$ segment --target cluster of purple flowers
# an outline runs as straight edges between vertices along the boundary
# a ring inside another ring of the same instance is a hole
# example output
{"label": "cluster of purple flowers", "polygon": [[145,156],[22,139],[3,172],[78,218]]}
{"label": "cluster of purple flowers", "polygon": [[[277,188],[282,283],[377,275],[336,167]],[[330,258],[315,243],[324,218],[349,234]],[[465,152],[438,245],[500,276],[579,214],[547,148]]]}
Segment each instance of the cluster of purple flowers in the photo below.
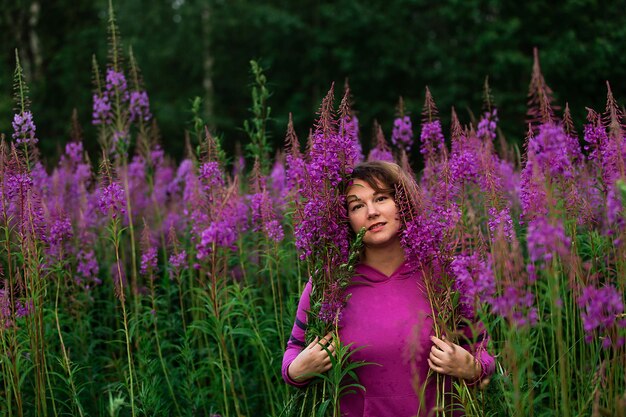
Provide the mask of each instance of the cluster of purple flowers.
{"label": "cluster of purple flowers", "polygon": [[554,253],[562,258],[566,258],[569,254],[569,249],[571,244],[571,240],[566,234],[562,224],[557,220],[550,222],[546,217],[537,217],[529,222],[528,229],[527,240],[530,262],[538,262],[543,265],[548,264],[553,260]]}
{"label": "cluster of purple flowers", "polygon": [[153,273],[156,271],[158,258],[157,253],[157,248],[153,246],[149,246],[144,252],[141,256],[140,269],[140,273],[143,275],[150,275],[153,279]]}
{"label": "cluster of purple flowers", "polygon": [[111,183],[101,188],[99,193],[98,206],[102,214],[109,215],[115,220],[126,213],[126,200],[123,188],[122,188],[118,182],[112,181]]}
{"label": "cluster of purple flowers", "polygon": [[420,136],[420,152],[424,157],[425,160],[436,160],[441,153],[445,150],[445,141],[442,129],[441,122],[437,119],[432,121],[423,123]]}
{"label": "cluster of purple flowers", "polygon": [[491,141],[495,140],[496,136],[496,132],[498,119],[497,114],[497,109],[493,108],[492,110],[484,113],[479,122],[477,126],[477,137],[483,139],[487,139]]}
{"label": "cluster of purple flowers", "polygon": [[534,326],[538,321],[538,311],[534,304],[535,296],[530,290],[514,285],[505,285],[502,294],[493,298],[491,302],[491,308],[493,313],[507,318],[513,322],[517,326],[522,327],[527,325]]}
{"label": "cluster of purple flowers", "polygon": [[413,143],[413,137],[412,124],[411,120],[409,116],[402,116],[404,117],[399,117],[394,120],[394,124],[392,132],[391,142],[397,147],[409,153],[412,147]]}
{"label": "cluster of purple flowers", "polygon": [[509,241],[511,241],[515,235],[513,223],[510,212],[510,208],[507,207],[499,211],[492,207],[488,211],[489,218],[488,221],[488,226],[491,233],[491,237],[495,240],[500,233]]}
{"label": "cluster of purple flowers", "polygon": [[25,111],[14,115],[12,126],[14,132],[12,136],[16,143],[16,144],[33,145],[37,144],[38,140],[35,135],[36,127],[34,123],[32,113],[29,111]]}
{"label": "cluster of purple flowers", "polygon": [[131,121],[149,121],[152,117],[150,110],[149,100],[148,95],[146,91],[133,91],[130,95],[130,101],[129,105],[130,117]]}
{"label": "cluster of purple flowers", "polygon": [[495,278],[492,269],[490,259],[483,261],[477,252],[470,255],[457,255],[451,263],[451,269],[455,278],[455,288],[460,294],[460,305],[463,316],[472,319],[475,313],[475,307],[483,303],[491,302],[492,298],[495,293]]}
{"label": "cluster of purple flowers", "polygon": [[31,299],[24,302],[18,299],[12,304],[11,302],[10,293],[6,288],[7,282],[5,280],[5,288],[0,289],[0,327],[7,329],[13,327],[15,324],[15,319],[25,317],[33,311],[33,303]]}
{"label": "cluster of purple flowers", "polygon": [[583,289],[582,293],[578,300],[578,303],[581,309],[581,317],[585,334],[585,339],[587,343],[591,343],[596,337],[602,338],[602,347],[607,348],[614,346],[618,347],[623,345],[625,340],[624,337],[626,325],[626,320],[623,316],[624,311],[623,294],[613,286],[608,285],[600,288],[589,286]]}
{"label": "cluster of purple flowers", "polygon": [[92,285],[100,285],[102,282],[98,276],[100,269],[95,253],[93,249],[87,250],[80,250],[77,255],[77,262],[75,281],[78,285],[82,285],[86,290],[90,289]]}

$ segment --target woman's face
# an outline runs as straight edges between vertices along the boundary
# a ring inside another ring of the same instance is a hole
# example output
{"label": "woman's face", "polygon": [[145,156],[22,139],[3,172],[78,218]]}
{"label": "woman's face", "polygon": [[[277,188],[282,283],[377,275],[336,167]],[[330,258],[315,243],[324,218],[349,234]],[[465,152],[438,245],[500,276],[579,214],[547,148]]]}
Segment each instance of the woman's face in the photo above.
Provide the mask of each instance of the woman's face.
{"label": "woman's face", "polygon": [[383,247],[392,243],[396,243],[399,239],[400,222],[396,205],[394,200],[390,194],[386,193],[378,193],[366,182],[359,179],[355,179],[347,191],[346,197],[349,219],[352,229],[356,234],[363,226],[367,230],[364,237],[364,243],[369,247]]}

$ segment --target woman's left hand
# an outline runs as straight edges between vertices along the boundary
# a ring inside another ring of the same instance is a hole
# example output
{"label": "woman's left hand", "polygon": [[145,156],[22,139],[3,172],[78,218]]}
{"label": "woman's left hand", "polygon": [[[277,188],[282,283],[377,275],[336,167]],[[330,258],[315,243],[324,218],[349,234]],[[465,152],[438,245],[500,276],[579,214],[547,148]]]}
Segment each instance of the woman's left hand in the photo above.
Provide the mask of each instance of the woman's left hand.
{"label": "woman's left hand", "polygon": [[431,349],[428,361],[430,368],[436,372],[472,381],[476,380],[482,374],[482,369],[480,364],[470,352],[458,345],[443,339],[431,335],[431,340],[434,344]]}

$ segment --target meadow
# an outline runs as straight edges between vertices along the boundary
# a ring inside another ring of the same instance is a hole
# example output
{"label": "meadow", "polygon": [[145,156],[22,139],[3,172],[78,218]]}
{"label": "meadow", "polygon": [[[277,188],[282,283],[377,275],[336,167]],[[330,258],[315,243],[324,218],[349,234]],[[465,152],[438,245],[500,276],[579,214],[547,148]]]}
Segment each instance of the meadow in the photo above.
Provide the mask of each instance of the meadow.
{"label": "meadow", "polygon": [[[589,109],[583,132],[577,132],[568,108],[556,108],[536,55],[528,97],[528,133],[521,150],[509,144],[498,134],[498,113],[486,82],[481,116],[462,125],[453,108],[449,134],[445,135],[432,94],[426,87],[423,109],[405,109],[401,99],[391,133],[376,125],[372,150],[364,156],[362,132],[347,84],[339,101],[333,85],[321,104],[316,123],[299,139],[291,123],[286,128],[285,148],[274,153],[268,144],[265,128],[270,116],[268,84],[262,69],[253,61],[252,117],[243,125],[251,140],[239,155],[227,155],[205,124],[196,102],[193,129],[186,134],[186,157],[181,161],[172,160],[160,145],[158,127],[133,53],[121,53],[112,21],[110,54],[104,67],[94,61],[92,122],[98,137],[84,137],[78,122],[58,164],[48,171],[40,161],[36,115],[30,112],[27,84],[16,53],[15,88],[16,108],[11,131],[0,143],[0,381],[0,414],[8,416],[234,416],[339,415],[336,405],[342,391],[341,382],[352,369],[349,346],[339,355],[334,371],[312,388],[323,387],[312,400],[283,382],[279,370],[300,294],[308,278],[319,288],[310,315],[309,340],[335,326],[359,242],[349,246],[345,211],[333,209],[342,205],[341,182],[361,160],[394,160],[419,180],[420,210],[409,215],[401,234],[409,257],[417,260],[431,284],[437,332],[452,335],[465,317],[480,319],[490,334],[488,350],[497,358],[497,370],[488,383],[476,388],[456,383],[454,390],[470,416],[626,416],[626,316],[623,309],[626,283],[626,132],[623,106],[616,101],[607,82],[606,109]],[[102,153],[88,156],[82,143],[97,140]],[[420,149],[420,162],[409,159],[412,148]]]}

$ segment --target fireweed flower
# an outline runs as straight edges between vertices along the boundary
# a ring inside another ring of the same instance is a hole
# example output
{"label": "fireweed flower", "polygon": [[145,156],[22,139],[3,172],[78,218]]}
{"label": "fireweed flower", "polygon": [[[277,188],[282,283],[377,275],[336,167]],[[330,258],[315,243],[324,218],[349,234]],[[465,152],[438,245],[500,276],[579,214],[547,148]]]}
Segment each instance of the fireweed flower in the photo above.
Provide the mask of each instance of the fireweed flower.
{"label": "fireweed flower", "polygon": [[44,241],[48,244],[48,253],[55,257],[59,254],[63,244],[73,237],[73,230],[71,222],[69,218],[65,216],[55,219],[51,222],[46,234]]}
{"label": "fireweed flower", "polygon": [[104,94],[103,95],[93,94],[93,100],[92,123],[94,125],[109,125],[112,121],[113,116],[111,103],[108,95]]}
{"label": "fireweed flower", "polygon": [[546,217],[537,217],[529,222],[527,238],[529,256],[531,262],[538,262],[543,265],[551,262],[554,254],[563,258],[568,257],[571,240],[566,234],[562,224],[559,220],[555,220],[551,224]]}
{"label": "fireweed flower", "polygon": [[385,161],[394,162],[394,159],[390,149],[385,139],[383,134],[382,127],[375,122],[376,136],[376,143],[370,152],[368,156],[368,161]]}
{"label": "fireweed flower", "polygon": [[581,309],[581,317],[585,334],[585,339],[587,343],[591,343],[597,336],[603,339],[602,347],[609,348],[614,344],[618,347],[624,344],[624,338],[623,336],[616,340],[610,338],[609,334],[620,328],[622,329],[626,327],[626,319],[617,319],[624,313],[624,306],[621,292],[611,285],[608,285],[601,288],[595,288],[591,286],[584,288],[581,295],[578,300],[578,304]]}
{"label": "fireweed flower", "polygon": [[278,243],[284,238],[284,233],[282,225],[279,220],[278,215],[275,210],[273,202],[267,190],[263,189],[262,191],[254,194],[249,197],[250,201],[250,211],[252,215],[252,222],[255,231],[262,231],[267,238]]}
{"label": "fireweed flower", "polygon": [[141,256],[140,269],[140,273],[143,275],[147,275],[153,272],[157,269],[157,263],[158,259],[157,252],[157,248],[153,246],[149,246],[144,252]]}
{"label": "fireweed flower", "polygon": [[334,124],[330,129],[325,131],[323,127],[319,127],[313,134],[308,163],[306,169],[308,180],[302,190],[302,194],[306,201],[300,217],[301,221],[295,226],[296,246],[300,253],[302,259],[311,256],[315,248],[322,248],[329,245],[336,249],[342,259],[347,259],[349,247],[348,240],[348,229],[344,223],[347,216],[345,205],[345,196],[337,192],[337,188],[343,179],[346,172],[350,172],[356,160],[357,151],[355,142],[346,140],[345,135],[337,134]]}
{"label": "fireweed flower", "polygon": [[205,162],[200,166],[199,177],[205,187],[205,191],[208,193],[211,193],[212,189],[218,187],[224,187],[224,182],[221,171],[220,171],[218,162]]}
{"label": "fireweed flower", "polygon": [[394,145],[400,149],[402,149],[409,154],[413,144],[413,134],[411,120],[409,116],[399,117],[394,120],[394,124],[392,132],[391,141]]}
{"label": "fireweed flower", "polygon": [[495,291],[495,280],[491,265],[490,259],[483,261],[477,252],[470,255],[459,254],[455,257],[451,264],[451,269],[455,278],[454,284],[455,288],[460,294],[461,312],[463,316],[472,319],[475,314],[475,307],[480,303],[485,303],[491,301]]}
{"label": "fireweed flower", "polygon": [[130,163],[124,176],[128,185],[133,210],[141,214],[151,203],[146,185],[146,171],[147,169],[145,161],[143,157],[139,155],[135,155]]}
{"label": "fireweed flower", "polygon": [[120,215],[124,215],[125,213],[126,202],[123,188],[116,182],[111,182],[111,183],[101,188],[99,192],[98,206],[102,214],[109,215],[114,219],[118,218]]}
{"label": "fireweed flower", "polygon": [[481,172],[480,159],[481,145],[477,138],[473,136],[468,138],[463,136],[453,151],[449,161],[450,173],[454,182],[459,183],[468,183],[470,182],[477,183],[482,179]]}
{"label": "fireweed flower", "polygon": [[77,255],[77,259],[78,263],[76,268],[77,274],[74,278],[76,284],[81,286],[88,291],[92,285],[98,285],[103,282],[98,278],[99,268],[95,253],[92,249],[87,250],[81,249]]}
{"label": "fireweed flower", "polygon": [[332,282],[327,289],[323,297],[320,310],[317,317],[325,323],[335,323],[340,321],[342,317],[342,311],[346,303],[346,296],[344,291],[342,291],[337,282]]}
{"label": "fireweed flower", "polygon": [[456,226],[461,217],[461,213],[459,207],[454,203],[450,202],[446,207],[442,206],[436,205],[425,212],[415,216],[413,220],[405,220],[405,226],[401,233],[401,243],[405,252],[406,259],[415,266],[423,265],[431,263],[436,267],[439,267],[443,260],[444,253],[449,253],[451,249],[450,243],[446,241],[446,237]]}
{"label": "fireweed flower", "polygon": [[170,279],[173,279],[182,271],[189,268],[189,264],[187,262],[187,253],[183,249],[179,254],[174,253],[170,255],[168,262],[170,267],[169,269],[170,275]]}
{"label": "fireweed flower", "polygon": [[609,224],[617,226],[619,229],[623,229],[626,225],[626,220],[624,216],[624,206],[622,201],[620,197],[620,191],[617,187],[617,185],[613,185],[609,190],[607,194],[606,201],[606,205],[607,217]]}
{"label": "fireweed flower", "polygon": [[478,123],[477,130],[476,134],[478,138],[484,139],[488,139],[491,141],[495,140],[496,136],[496,131],[498,119],[497,114],[497,109],[494,108],[491,112],[485,112]]}
{"label": "fireweed flower", "polygon": [[530,138],[528,145],[528,153],[534,154],[534,161],[537,165],[537,168],[547,176],[554,177],[573,178],[577,170],[577,164],[583,159],[577,139],[566,134],[562,126],[551,124],[544,124],[539,127],[539,134]]}
{"label": "fireweed flower", "polygon": [[498,233],[502,233],[504,237],[506,237],[507,241],[511,241],[515,233],[513,223],[510,212],[510,208],[506,207],[498,212],[494,207],[490,207],[488,211],[489,218],[488,221],[488,225],[490,232],[491,238],[495,240]]}
{"label": "fireweed flower", "polygon": [[273,200],[276,207],[280,208],[284,207],[287,197],[289,191],[287,185],[286,173],[285,166],[281,157],[275,161],[275,162],[269,177],[269,183]]}
{"label": "fireweed flower", "polygon": [[14,115],[12,126],[14,132],[12,136],[17,145],[23,144],[26,145],[34,145],[38,143],[38,140],[35,136],[36,127],[33,121],[32,113],[28,111],[27,111]]}
{"label": "fireweed flower", "polygon": [[130,117],[131,121],[139,121],[141,120],[146,122],[151,120],[152,116],[149,106],[149,100],[148,95],[146,91],[133,91],[130,95],[130,105],[129,103]]}
{"label": "fireweed flower", "polygon": [[492,298],[491,305],[493,313],[510,319],[512,323],[520,327],[528,325],[533,326],[538,322],[538,312],[536,307],[534,307],[534,295],[526,289],[519,288],[515,285],[508,285],[504,287],[503,295]]}
{"label": "fireweed flower", "polygon": [[359,137],[359,121],[357,115],[351,114],[343,118],[341,122],[340,132],[342,132],[344,136],[347,150],[352,153],[347,158],[354,164],[361,162],[364,158],[363,156],[361,143]]}
{"label": "fireweed flower", "polygon": [[198,259],[203,259],[209,256],[213,251],[213,247],[231,249],[236,249],[235,242],[236,244],[238,238],[236,225],[228,218],[224,218],[220,220],[212,221],[207,228],[202,231],[200,237],[200,242],[196,245]]}
{"label": "fireweed flower", "polygon": [[442,129],[441,123],[438,119],[430,122],[426,122],[422,124],[420,136],[420,152],[424,157],[425,160],[429,160],[436,159],[445,149],[445,141]]}
{"label": "fireweed flower", "polygon": [[127,88],[127,83],[125,75],[121,72],[117,72],[112,68],[107,68],[105,88],[107,92],[111,98],[115,97],[115,93],[119,94],[120,99],[124,102],[129,100],[129,94]]}

